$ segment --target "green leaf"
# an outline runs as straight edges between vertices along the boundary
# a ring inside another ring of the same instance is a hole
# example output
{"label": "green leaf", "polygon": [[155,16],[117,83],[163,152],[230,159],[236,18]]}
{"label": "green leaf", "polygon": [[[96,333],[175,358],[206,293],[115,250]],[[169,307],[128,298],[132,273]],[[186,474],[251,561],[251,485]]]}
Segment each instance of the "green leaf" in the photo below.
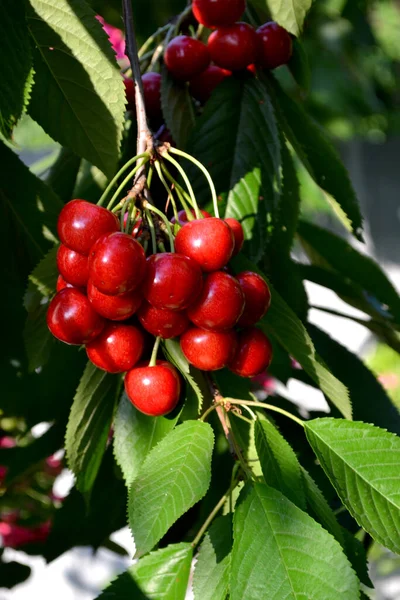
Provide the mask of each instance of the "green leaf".
{"label": "green leaf", "polygon": [[46,179],[47,184],[57,193],[63,202],[67,202],[73,198],[73,192],[82,160],[67,148],[62,148]]}
{"label": "green leaf", "polygon": [[65,446],[68,464],[75,475],[77,488],[83,493],[90,491],[97,475],[106,447],[108,436],[110,431],[115,402],[115,398],[118,385],[118,378],[96,368],[92,363],[88,362],[74,398],[70,414],[66,433]]}
{"label": "green leaf", "polygon": [[293,450],[285,439],[269,420],[265,419],[258,419],[255,424],[255,442],[264,478],[267,484],[282,493],[301,509],[305,510],[306,506],[306,502],[300,465]]}
{"label": "green leaf", "polygon": [[[207,385],[204,374],[190,365],[183,354],[178,339],[169,339],[163,341],[163,346],[167,359],[178,369],[194,392],[194,397],[197,401],[197,405],[192,418],[196,418],[196,413],[199,414],[201,410],[205,394],[207,389]],[[185,411],[187,408],[185,405]]]}
{"label": "green leaf", "polygon": [[85,158],[98,167],[108,176],[113,175],[117,163],[125,113],[125,94],[122,79],[112,50],[107,37],[91,8],[82,0],[29,0],[31,6],[28,12],[28,24],[34,47],[35,84],[29,109],[31,115],[53,139],[70,149],[77,155]]}
{"label": "green leaf", "polygon": [[6,138],[10,138],[13,128],[21,116],[29,98],[29,92],[33,81],[31,51],[25,17],[25,7],[24,0],[2,0],[0,7],[0,55],[2,59],[2,72],[0,92],[0,131]]}
{"label": "green leaf", "polygon": [[97,598],[103,600],[114,598],[121,600],[185,600],[193,551],[191,545],[186,542],[169,546],[151,553],[121,575],[106,588]]}
{"label": "green leaf", "polygon": [[344,544],[343,548],[357,575],[361,583],[372,588],[374,587],[369,576],[368,569],[368,562],[366,552],[363,544],[346,529],[342,528],[344,539]]}
{"label": "green leaf", "polygon": [[231,600],[258,600],[262,597],[271,600],[313,598],[328,600],[335,600],[339,597],[344,599],[353,600],[359,598],[358,581],[339,544],[309,516],[298,508],[280,493],[264,484],[257,483],[244,489],[239,498],[234,517],[234,540],[231,565]]}
{"label": "green leaf", "polygon": [[306,92],[309,92],[311,81],[311,71],[307,55],[303,45],[298,39],[293,39],[293,52],[288,65],[293,77],[298,85]]}
{"label": "green leaf", "polygon": [[229,584],[230,556],[232,545],[232,518],[230,514],[216,519],[208,531],[200,547],[197,560],[195,567],[193,581],[194,600],[225,600],[229,590]]}
{"label": "green leaf", "polygon": [[312,0],[251,0],[257,4],[267,3],[266,4],[273,20],[277,22],[288,31],[297,37],[301,33],[305,17],[312,4]]}
{"label": "green leaf", "polygon": [[175,426],[179,417],[179,411],[165,417],[150,417],[142,413],[135,408],[124,393],[121,399],[114,421],[114,436],[113,441],[116,460],[122,470],[125,481],[129,487],[137,475],[145,459],[152,448],[172,430]]}
{"label": "green leaf", "polygon": [[47,363],[51,355],[55,343],[55,339],[50,332],[47,326],[46,317],[48,306],[47,304],[42,304],[35,310],[29,313],[23,332],[25,347],[28,359],[28,370],[31,372]]}
{"label": "green leaf", "polygon": [[350,422],[339,419],[323,418],[305,422],[305,429],[308,440],[341,500],[358,523],[376,540],[394,552],[400,553],[400,474],[398,466],[400,459],[400,438],[374,426],[359,422]]}
{"label": "green leaf", "polygon": [[152,449],[143,463],[141,471],[132,484],[130,490],[128,512],[130,525],[135,541],[138,557],[149,552],[168,530],[175,521],[204,496],[209,487],[211,474],[211,457],[214,440],[212,429],[208,424],[197,421],[186,421],[167,435]]}
{"label": "green leaf", "polygon": [[162,73],[161,94],[162,110],[166,124],[172,135],[173,139],[180,148],[184,148],[195,124],[195,117],[193,103],[186,83],[178,83],[172,78],[167,69],[163,66]]}
{"label": "green leaf", "polygon": [[53,295],[56,290],[56,285],[58,274],[56,259],[58,248],[58,243],[50,250],[47,253],[37,265],[29,276],[30,283],[27,290],[24,301],[25,308],[29,312],[32,301],[32,294],[36,294],[36,296],[48,297]]}

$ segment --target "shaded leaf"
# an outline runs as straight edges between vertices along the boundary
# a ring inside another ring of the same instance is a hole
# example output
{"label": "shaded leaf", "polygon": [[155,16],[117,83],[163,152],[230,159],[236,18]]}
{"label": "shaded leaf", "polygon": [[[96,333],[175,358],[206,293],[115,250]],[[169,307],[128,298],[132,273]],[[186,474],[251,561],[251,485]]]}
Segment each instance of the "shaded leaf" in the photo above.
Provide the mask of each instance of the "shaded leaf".
{"label": "shaded leaf", "polygon": [[46,317],[48,306],[47,304],[43,304],[29,314],[23,331],[25,347],[28,359],[28,368],[30,372],[46,364],[51,355],[55,343],[55,339],[50,332],[47,326]]}
{"label": "shaded leaf", "polygon": [[292,55],[289,61],[288,66],[296,82],[305,92],[309,92],[311,81],[311,71],[307,55],[303,45],[298,39],[293,39],[293,50]]}
{"label": "shaded leaf", "polygon": [[81,159],[68,148],[62,148],[46,179],[47,184],[52,188],[54,192],[58,194],[60,198],[63,202],[67,202],[73,198],[73,192],[81,163]]}
{"label": "shaded leaf", "polygon": [[[186,359],[180,347],[179,339],[174,338],[172,339],[163,340],[163,346],[167,359],[178,369],[194,392],[194,399],[196,399],[197,405],[195,408],[193,418],[196,418],[196,410],[198,415],[201,410],[207,387],[204,374],[190,365]],[[186,410],[189,407],[185,407]]]}
{"label": "shaded leaf", "polygon": [[288,31],[297,37],[301,33],[305,17],[312,4],[312,0],[256,0],[259,5],[262,2],[266,3],[271,15],[272,19],[277,22]]}
{"label": "shaded leaf", "polygon": [[35,298],[42,297],[47,297],[51,296],[55,293],[58,274],[56,259],[58,248],[58,243],[43,257],[29,276],[30,283],[24,298],[24,304],[27,311],[29,312],[32,304],[35,305]]}
{"label": "shaded leaf", "polygon": [[215,520],[206,534],[200,548],[195,567],[193,582],[194,600],[225,600],[229,590],[229,576],[232,542],[232,517],[230,513]]}
{"label": "shaded leaf", "polygon": [[174,80],[165,67],[163,67],[162,72],[161,94],[162,110],[166,124],[172,135],[173,139],[180,148],[184,148],[195,124],[195,117],[193,103],[186,83],[180,83]]}

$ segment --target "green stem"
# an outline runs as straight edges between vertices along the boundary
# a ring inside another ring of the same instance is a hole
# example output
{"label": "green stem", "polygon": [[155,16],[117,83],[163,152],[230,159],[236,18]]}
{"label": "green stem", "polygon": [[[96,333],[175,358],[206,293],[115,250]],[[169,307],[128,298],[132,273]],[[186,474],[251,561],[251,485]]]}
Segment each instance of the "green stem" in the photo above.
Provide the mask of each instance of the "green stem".
{"label": "green stem", "polygon": [[189,206],[186,202],[185,197],[191,205],[191,199],[189,195],[180,185],[173,177],[162,162],[161,167],[163,172],[174,186],[180,202],[187,216],[188,220],[193,220],[194,218]]}
{"label": "green stem", "polygon": [[156,169],[158,176],[162,183],[168,194],[168,196],[167,203],[170,198],[173,209],[174,215],[176,222],[179,222],[179,217],[175,200],[173,196],[172,190],[169,187],[164,177],[160,163],[157,161],[155,161],[154,165]]}
{"label": "green stem", "polygon": [[147,152],[136,156],[129,160],[118,172],[113,178],[108,185],[104,191],[97,204],[101,207],[103,205],[105,200],[112,188],[118,180],[121,175],[126,172],[127,169],[140,158],[151,157]]}
{"label": "green stem", "polygon": [[172,25],[168,24],[164,26],[155,31],[144,43],[141,47],[138,52],[138,57],[140,58],[144,55],[147,50],[160,35],[165,32],[168,31],[171,26]]}
{"label": "green stem", "polygon": [[223,405],[223,401],[221,401],[213,404],[207,409],[199,419],[200,421],[205,422],[205,421],[209,414],[215,410],[216,410],[217,407]]}
{"label": "green stem", "polygon": [[190,182],[184,170],[178,162],[166,152],[163,155],[163,157],[174,165],[181,175],[185,183],[189,193],[194,210],[195,210],[196,218],[200,219],[202,216],[198,207],[194,192]]}
{"label": "green stem", "polygon": [[281,414],[291,419],[295,422],[304,427],[304,422],[292,414],[285,410],[273,405],[261,402],[249,401],[238,399],[228,398],[224,398],[223,404],[227,403],[235,405],[247,406],[256,408],[258,407],[273,411]]}
{"label": "green stem", "polygon": [[159,216],[161,218],[167,229],[170,244],[171,250],[171,252],[175,252],[174,241],[174,239],[170,224],[165,214],[160,211],[159,209],[152,205],[147,202],[144,203],[144,208],[153,212]]}
{"label": "green stem", "polygon": [[120,194],[128,184],[131,179],[132,179],[139,169],[141,169],[145,163],[149,160],[150,156],[151,155],[147,154],[147,160],[144,160],[144,162],[137,165],[136,166],[132,171],[130,171],[126,178],[125,178],[116,191],[113,195],[107,206],[107,208],[109,211],[112,207],[114,203]]}
{"label": "green stem", "polygon": [[157,254],[157,246],[156,235],[155,231],[154,224],[151,213],[147,208],[145,212],[150,232],[151,237],[153,254]]}
{"label": "green stem", "polygon": [[130,202],[134,201],[133,200],[132,198],[127,198],[124,203],[121,210],[120,219],[120,227],[121,231],[124,231],[125,227],[124,226],[124,220],[125,214]]}
{"label": "green stem", "polygon": [[147,180],[146,182],[147,188],[150,188],[154,172],[154,168],[153,165],[150,165],[147,176]]}
{"label": "green stem", "polygon": [[235,436],[231,426],[230,420],[227,412],[225,412],[225,418],[227,426],[229,430],[229,436],[233,446],[235,452],[244,473],[245,473],[249,480],[254,480],[254,475],[251,470],[247,465]]}
{"label": "green stem", "polygon": [[156,365],[157,356],[158,352],[161,338],[160,336],[156,338],[153,348],[149,364],[150,368],[151,367],[157,366]]}

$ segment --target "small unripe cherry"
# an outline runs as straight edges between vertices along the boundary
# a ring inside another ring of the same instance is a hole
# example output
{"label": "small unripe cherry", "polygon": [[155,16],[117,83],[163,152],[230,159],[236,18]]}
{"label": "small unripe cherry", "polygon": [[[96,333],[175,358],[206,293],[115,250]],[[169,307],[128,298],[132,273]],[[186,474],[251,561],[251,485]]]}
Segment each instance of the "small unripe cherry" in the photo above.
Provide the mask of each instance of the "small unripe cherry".
{"label": "small unripe cherry", "polygon": [[207,102],[215,88],[225,79],[231,75],[231,72],[216,65],[209,65],[206,70],[191,79],[189,87],[191,95],[202,104]]}
{"label": "small unripe cherry", "polygon": [[85,287],[87,284],[89,273],[88,257],[82,254],[80,254],[69,248],[62,243],[58,248],[56,261],[58,270],[64,279],[64,280],[77,287]]}
{"label": "small unripe cherry", "polygon": [[[190,221],[187,216],[187,215],[185,210],[180,210],[178,213],[178,223],[182,226]],[[211,218],[211,214],[204,210],[200,209],[201,215],[202,213],[203,218]],[[176,224],[176,219],[174,215],[171,219],[171,223]],[[194,209],[191,209],[191,213],[195,218],[195,213]]]}
{"label": "small unripe cherry", "polygon": [[47,313],[47,324],[52,334],[61,341],[73,345],[79,345],[88,343],[95,339],[101,332],[105,324],[105,320],[95,312],[88,299],[81,291],[76,288],[65,288],[56,294],[50,303]]}
{"label": "small unripe cherry", "polygon": [[211,58],[215,64],[223,68],[231,71],[235,71],[245,69],[256,60],[258,51],[257,40],[257,36],[255,30],[247,23],[240,22],[230,26],[218,29],[211,34],[208,40],[208,47]]}
{"label": "small unripe cherry", "polygon": [[209,331],[195,327],[191,327],[180,337],[180,343],[182,351],[189,363],[200,370],[207,371],[212,371],[221,369],[226,366],[234,357],[237,347],[237,334],[232,330],[224,332]]}
{"label": "small unripe cherry", "polygon": [[144,301],[137,314],[139,320],[144,329],[156,337],[159,336],[164,339],[168,339],[180,336],[185,331],[189,328],[190,323],[186,312],[179,312],[166,309],[159,309]]}
{"label": "small unripe cherry", "polygon": [[210,62],[210,58],[207,46],[200,41],[185,35],[181,35],[176,37],[169,42],[164,54],[164,61],[169,71],[174,78],[181,81],[188,81],[193,77],[206,69]]}
{"label": "small unripe cherry", "polygon": [[268,22],[258,28],[256,32],[258,45],[258,49],[257,64],[265,68],[273,69],[282,65],[287,64],[292,54],[292,40],[290,34],[282,27],[275,22]]}
{"label": "small unripe cherry", "polygon": [[254,327],[249,327],[242,330],[238,336],[238,347],[233,359],[228,366],[231,371],[240,376],[245,377],[254,377],[264,372],[268,367],[272,361],[273,353],[271,342],[263,332]]}
{"label": "small unripe cherry", "polygon": [[244,233],[243,228],[240,222],[233,218],[225,218],[224,221],[229,225],[232,230],[234,236],[235,242],[234,249],[232,257],[236,256],[241,250],[243,246],[244,242]]}
{"label": "small unripe cherry", "polygon": [[229,261],[232,255],[234,247],[234,236],[230,227],[221,219],[214,217],[209,218],[197,219],[189,222],[180,229],[175,240],[175,247],[177,253],[188,256],[197,262],[204,272],[210,272],[222,269]]}
{"label": "small unripe cherry", "polygon": [[133,405],[141,412],[150,416],[162,416],[168,414],[175,408],[179,401],[181,386],[181,380],[179,374],[173,365],[166,361],[158,360],[155,366],[150,366],[146,363],[141,363],[126,373],[124,382],[126,394]]}
{"label": "small unripe cherry", "polygon": [[245,0],[192,0],[192,10],[195,17],[198,22],[209,28],[225,26],[231,25],[240,19],[245,10],[246,4]]}
{"label": "small unripe cherry", "polygon": [[266,313],[270,306],[271,300],[271,295],[269,287],[263,278],[256,273],[249,271],[245,271],[238,274],[236,277],[243,291],[245,299],[245,305],[244,310],[238,322],[238,326],[242,327],[256,324]]}
{"label": "small unripe cherry", "polygon": [[117,295],[110,295],[104,294],[94,286],[90,279],[89,279],[87,287],[87,293],[89,301],[98,314],[112,321],[121,321],[129,318],[136,313],[143,300],[143,297],[139,289]]}
{"label": "small unripe cherry", "polygon": [[144,344],[144,335],[141,329],[132,325],[119,324],[109,323],[95,340],[86,345],[87,356],[95,366],[110,373],[122,373],[132,369],[142,356]]}

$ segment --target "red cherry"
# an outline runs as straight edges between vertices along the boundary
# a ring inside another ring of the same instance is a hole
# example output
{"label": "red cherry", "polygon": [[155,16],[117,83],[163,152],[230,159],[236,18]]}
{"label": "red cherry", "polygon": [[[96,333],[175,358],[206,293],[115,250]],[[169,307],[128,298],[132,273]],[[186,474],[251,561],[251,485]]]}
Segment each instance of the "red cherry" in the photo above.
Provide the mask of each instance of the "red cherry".
{"label": "red cherry", "polygon": [[165,63],[172,76],[178,80],[186,81],[205,70],[210,62],[210,58],[207,46],[200,41],[187,36],[182,35],[174,38],[167,46],[164,56]]}
{"label": "red cherry", "polygon": [[154,72],[147,72],[142,77],[144,92],[145,105],[147,114],[150,119],[158,120],[162,118],[161,97],[161,74]]}
{"label": "red cherry", "polygon": [[145,274],[146,264],[146,260],[144,251],[141,245],[129,235],[121,232],[117,232],[109,235],[102,236],[96,243],[91,250],[89,258],[89,272],[91,281],[103,294],[114,295],[125,293],[136,289],[141,283]]}
{"label": "red cherry", "polygon": [[236,277],[243,291],[245,299],[245,307],[243,312],[238,321],[238,326],[242,327],[256,324],[266,313],[271,303],[271,294],[268,285],[262,277],[256,273],[250,271],[246,271],[237,275]]}
{"label": "red cherry", "polygon": [[162,253],[150,256],[147,260],[147,270],[145,279],[143,285],[143,293],[148,302],[153,306],[157,308],[175,310],[182,310],[188,307],[198,296],[202,288],[202,274],[200,269],[196,262],[187,256],[171,253]]}
{"label": "red cherry", "polygon": [[141,357],[143,352],[144,344],[144,334],[139,328],[131,325],[127,325],[110,323],[106,326],[98,337],[93,341],[86,345],[87,356],[96,367],[110,373],[121,373],[132,369]]}
{"label": "red cherry", "polygon": [[88,298],[92,306],[98,314],[110,320],[117,321],[126,320],[136,313],[143,300],[141,293],[137,290],[114,296],[104,294],[97,289],[89,279],[87,290]]}
{"label": "red cherry", "polygon": [[164,339],[168,339],[179,336],[188,329],[190,322],[185,312],[178,312],[167,309],[162,309],[156,308],[144,301],[137,314],[140,322],[144,329],[156,337],[160,336]]}
{"label": "red cherry", "polygon": [[[187,223],[189,222],[188,219],[187,215],[185,210],[182,210],[178,212],[178,223],[182,226]],[[200,209],[200,211],[203,216],[203,218],[210,218],[211,214],[204,210]],[[171,219],[171,223],[176,223],[176,220],[174,215]],[[194,209],[191,209],[191,213],[195,216],[195,212]]]}
{"label": "red cherry", "polygon": [[135,110],[135,86],[133,80],[129,78],[124,77],[123,81],[125,86],[125,90],[126,100],[127,110]]}
{"label": "red cherry", "polygon": [[[132,231],[129,233],[133,236],[132,237],[136,238],[141,234],[143,226],[143,220],[139,217],[135,222],[131,221],[131,223],[130,227],[134,226],[133,227]],[[124,216],[124,227],[126,227],[128,220],[128,214],[127,212]]]}
{"label": "red cherry", "polygon": [[197,21],[209,28],[214,27],[232,25],[241,18],[246,6],[245,0],[192,0],[192,11]]}
{"label": "red cherry", "polygon": [[195,303],[190,306],[188,310],[188,317],[196,326],[206,329],[218,331],[226,331],[234,327],[243,311],[244,307],[244,296],[240,284],[233,276],[221,271],[217,271],[208,275],[205,280],[202,292]]}
{"label": "red cherry", "polygon": [[227,365],[234,357],[237,347],[237,335],[233,330],[226,332],[215,332],[193,327],[185,332],[180,339],[180,343],[182,351],[189,363],[201,370],[206,371],[212,371],[221,369]]}
{"label": "red cherry", "polygon": [[83,200],[76,199],[71,201],[64,206],[59,215],[57,228],[59,237],[62,243],[81,254],[88,255],[91,248],[98,238],[104,234],[119,231],[119,222],[116,216],[105,208],[90,203]]}
{"label": "red cherry", "polygon": [[73,288],[77,286],[75,286],[64,280],[65,279],[61,276],[63,275],[59,275],[57,279],[56,287],[56,291],[58,292],[66,288]]}
{"label": "red cherry", "polygon": [[234,236],[235,242],[234,250],[232,256],[236,256],[241,250],[243,246],[244,240],[244,233],[243,228],[240,222],[233,218],[225,218],[224,221],[229,225],[232,230]]}
{"label": "red cherry", "polygon": [[198,263],[204,272],[210,272],[219,270],[227,264],[232,255],[234,247],[234,236],[230,227],[221,219],[212,217],[210,218],[195,220],[189,222],[181,228],[176,237],[175,243],[176,251],[179,253],[190,257]]}
{"label": "red cherry", "polygon": [[281,26],[274,22],[268,22],[258,28],[256,32],[258,43],[258,56],[257,63],[264,68],[272,69],[285,64],[289,61],[292,53],[292,40],[289,33]]}
{"label": "red cherry", "polygon": [[228,366],[232,372],[243,377],[253,377],[260,374],[265,371],[272,361],[273,352],[271,343],[265,334],[255,327],[249,327],[239,333],[238,349],[233,359]]}
{"label": "red cherry", "polygon": [[249,24],[240,22],[228,27],[224,27],[213,32],[208,39],[208,48],[212,59],[218,66],[233,71],[245,69],[249,65],[255,62],[257,55],[257,36],[255,31]]}
{"label": "red cherry", "polygon": [[57,252],[57,266],[58,270],[65,280],[71,284],[78,287],[85,287],[88,281],[89,273],[88,257],[78,253],[61,244]]}
{"label": "red cherry", "polygon": [[215,65],[210,65],[206,70],[192,78],[190,81],[190,92],[193,97],[203,104],[207,102],[215,88],[227,77],[231,75],[230,71],[221,68]]}
{"label": "red cherry", "polygon": [[149,416],[161,416],[167,414],[173,410],[178,403],[181,389],[181,382],[179,374],[172,364],[165,361],[158,360],[156,365],[151,367],[144,363],[140,364],[128,372],[125,377],[125,390],[128,397],[134,406],[140,411]]}
{"label": "red cherry", "polygon": [[68,344],[80,345],[91,342],[100,334],[105,324],[105,320],[95,312],[88,299],[81,291],[76,288],[65,288],[56,294],[49,306],[47,313],[47,324],[52,334],[58,339]]}

